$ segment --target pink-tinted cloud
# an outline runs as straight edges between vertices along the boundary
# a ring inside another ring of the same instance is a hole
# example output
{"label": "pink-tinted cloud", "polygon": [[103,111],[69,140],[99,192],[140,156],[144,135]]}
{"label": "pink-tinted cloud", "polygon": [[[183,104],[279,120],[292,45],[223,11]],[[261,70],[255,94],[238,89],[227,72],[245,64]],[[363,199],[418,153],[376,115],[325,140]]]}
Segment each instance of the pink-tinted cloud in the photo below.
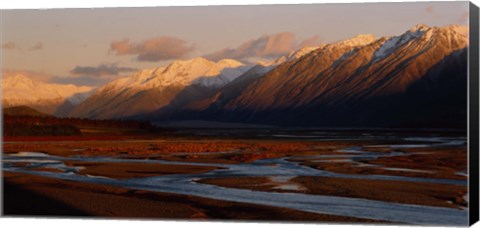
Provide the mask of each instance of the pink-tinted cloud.
{"label": "pink-tinted cloud", "polygon": [[43,48],[43,43],[39,42],[29,48],[29,50],[33,51],[38,50],[44,49]]}
{"label": "pink-tinted cloud", "polygon": [[77,66],[72,70],[70,72],[71,74],[76,75],[95,76],[100,77],[98,76],[115,75],[119,75],[120,73],[131,72],[138,70],[136,68],[124,67],[117,66],[117,64],[100,64],[102,65],[94,66]]}
{"label": "pink-tinted cloud", "polygon": [[467,11],[465,11],[458,19],[457,21],[460,23],[462,23],[466,22],[469,18],[469,12]]}
{"label": "pink-tinted cloud", "polygon": [[2,49],[6,50],[10,50],[19,49],[21,48],[16,44],[13,42],[7,42],[3,44],[2,45]]}
{"label": "pink-tinted cloud", "polygon": [[[19,45],[13,42],[7,42],[2,45],[2,49],[7,50],[18,50],[23,51],[24,49]],[[26,50],[30,51],[34,51],[43,49],[43,43],[39,42],[31,46],[27,49]]]}
{"label": "pink-tinted cloud", "polygon": [[146,40],[142,42],[132,42],[128,39],[120,41],[115,41],[111,42],[110,48],[110,52],[111,52],[117,55],[136,55],[136,60],[141,61],[146,61],[155,62],[159,61],[176,59],[184,57],[195,49],[194,45],[189,43],[184,40],[178,38],[172,37],[163,36]]}
{"label": "pink-tinted cloud", "polygon": [[264,35],[256,39],[250,40],[242,44],[235,48],[229,48],[223,49],[205,56],[207,58],[216,61],[225,58],[230,58],[240,60],[245,60],[252,57],[261,58],[274,58],[285,55],[294,50],[296,50],[302,47],[313,45],[318,45],[320,39],[317,37],[313,37],[299,42],[293,33],[289,32],[282,32],[276,34],[268,35]]}
{"label": "pink-tinted cloud", "polygon": [[433,5],[429,5],[431,6],[427,6],[425,9],[425,12],[429,13],[433,13],[434,11],[434,6]]}
{"label": "pink-tinted cloud", "polygon": [[98,87],[104,85],[109,82],[118,78],[114,76],[106,76],[102,77],[92,76],[54,76],[48,81],[49,83],[64,84],[73,84],[79,86],[89,86]]}

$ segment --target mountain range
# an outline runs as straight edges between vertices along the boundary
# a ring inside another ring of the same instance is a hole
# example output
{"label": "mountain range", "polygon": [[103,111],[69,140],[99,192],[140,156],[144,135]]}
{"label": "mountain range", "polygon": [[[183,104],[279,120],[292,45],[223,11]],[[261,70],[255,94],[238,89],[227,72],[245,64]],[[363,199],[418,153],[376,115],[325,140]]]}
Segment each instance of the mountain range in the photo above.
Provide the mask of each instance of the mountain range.
{"label": "mountain range", "polygon": [[[48,112],[58,115],[96,119],[134,119],[158,122],[173,121],[210,121],[288,126],[337,127],[445,127],[462,128],[466,127],[467,97],[467,57],[468,39],[466,26],[431,27],[418,25],[397,36],[375,38],[372,34],[359,35],[350,39],[314,47],[303,48],[270,62],[263,62],[253,66],[247,66],[237,60],[226,59],[214,62],[201,57],[183,61],[175,61],[168,66],[140,71],[128,77],[116,80],[94,90],[90,88],[71,88],[71,94],[55,97],[72,104],[67,108]],[[4,80],[1,88],[9,93],[3,98],[4,104],[29,105],[16,101],[39,96],[19,93],[13,82]],[[72,99],[90,92],[91,96]],[[16,92],[23,95],[17,99]]]}
{"label": "mountain range", "polygon": [[196,99],[207,97],[212,94],[215,90],[224,86],[245,72],[249,68],[239,62],[231,59],[226,59],[215,62],[214,62],[201,57],[185,61],[175,61],[166,67],[161,67],[147,70],[143,70],[129,77],[115,80],[100,88],[91,96],[79,105],[73,109],[69,116],[76,117],[83,117],[100,119],[121,118],[125,118],[146,113],[151,112],[171,104],[174,98],[179,96],[180,93],[187,94],[184,101],[176,101],[179,102],[188,102],[192,99]]}
{"label": "mountain range", "polygon": [[64,116],[70,112],[73,107],[86,99],[93,91],[93,87],[60,84],[49,83],[33,80],[21,74],[14,74],[12,75],[6,75],[2,80],[2,103],[4,107],[27,106],[34,108],[42,112],[55,115]]}
{"label": "mountain range", "polygon": [[244,87],[242,91],[226,101],[218,102],[212,99],[212,104],[206,110],[192,115],[224,121],[278,124],[286,125],[346,127],[353,126],[419,126],[430,127],[443,126],[447,127],[466,126],[467,66],[467,50],[468,40],[463,27],[451,26],[440,28],[431,28],[420,24],[399,36],[376,38],[369,35],[361,35],[349,40],[326,45],[294,61],[287,62],[278,66],[257,80]]}

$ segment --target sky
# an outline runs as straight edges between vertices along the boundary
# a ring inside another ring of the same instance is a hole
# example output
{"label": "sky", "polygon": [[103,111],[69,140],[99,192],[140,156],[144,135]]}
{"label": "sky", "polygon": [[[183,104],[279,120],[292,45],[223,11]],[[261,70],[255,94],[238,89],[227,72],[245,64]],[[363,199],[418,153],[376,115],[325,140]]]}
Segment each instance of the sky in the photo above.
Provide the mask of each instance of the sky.
{"label": "sky", "polygon": [[215,6],[175,7],[123,8],[24,10],[2,10],[2,23],[1,44],[3,71],[7,74],[19,72],[43,81],[98,86],[115,79],[131,74],[137,70],[164,66],[175,60],[192,58],[202,56],[214,61],[224,58],[232,58],[243,62],[250,63],[258,60],[273,59],[304,46],[312,46],[347,39],[360,34],[372,34],[377,37],[398,35],[420,23],[430,26],[444,26],[452,24],[468,25],[468,2],[412,2],[408,3],[320,4],[286,5]]}

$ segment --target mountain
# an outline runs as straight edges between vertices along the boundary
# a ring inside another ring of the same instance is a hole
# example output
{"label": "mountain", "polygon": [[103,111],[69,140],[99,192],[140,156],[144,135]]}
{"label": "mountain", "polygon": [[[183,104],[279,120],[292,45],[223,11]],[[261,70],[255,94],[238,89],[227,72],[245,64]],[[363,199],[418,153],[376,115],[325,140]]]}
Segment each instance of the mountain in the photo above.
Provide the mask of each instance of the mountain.
{"label": "mountain", "polygon": [[174,61],[166,67],[162,67],[140,71],[131,76],[113,81],[98,89],[94,94],[72,110],[68,115],[74,117],[84,117],[96,119],[124,118],[150,112],[175,103],[182,104],[191,100],[210,96],[215,93],[218,89],[227,84],[246,71],[249,68],[236,60],[226,59],[215,62],[200,57],[194,59],[183,61]]}
{"label": "mountain", "polygon": [[40,112],[30,107],[26,106],[17,106],[13,107],[3,108],[3,114],[7,116],[22,116],[39,117],[43,117],[50,116],[50,115]]}
{"label": "mountain", "polygon": [[[216,93],[211,99],[221,102],[211,102],[207,107],[171,112],[168,118],[172,120],[191,120],[195,119],[291,126],[354,127],[458,127],[462,128],[466,127],[467,93],[467,55],[468,39],[465,26],[430,27],[423,25],[418,25],[398,36],[376,38],[371,35],[360,35],[350,39],[322,46],[294,61],[287,61],[270,70],[260,77],[255,77],[247,83],[238,84],[238,88],[228,89],[229,83],[223,90],[223,94]],[[165,120],[161,114],[152,120]],[[223,99],[217,99],[223,95]]]}
{"label": "mountain", "polygon": [[249,85],[254,82],[279,65],[286,62],[295,61],[307,54],[321,47],[305,47],[295,51],[293,51],[270,62],[260,62],[241,75],[208,96],[199,96],[195,99],[192,99],[187,102],[184,102],[180,105],[176,102],[148,114],[142,114],[136,117],[137,119],[150,120],[156,120],[160,119],[163,121],[167,121],[171,119],[180,119],[184,118],[189,119],[203,118],[200,116],[190,116],[190,111],[199,112],[214,107],[219,107],[233,98],[239,95]]}
{"label": "mountain", "polygon": [[7,137],[30,136],[62,136],[81,135],[100,136],[105,135],[109,136],[114,135],[130,135],[132,134],[158,132],[150,123],[135,121],[96,120],[92,120],[75,118],[61,118],[43,113],[27,106],[17,106],[13,107],[3,108],[3,119],[2,124],[3,136]]}
{"label": "mountain", "polygon": [[2,81],[2,101],[3,107],[28,106],[47,114],[53,114],[58,111],[58,108],[65,103],[77,104],[83,101],[93,89],[92,87],[59,84],[47,83],[33,80],[20,74],[16,74],[14,75],[7,75]]}
{"label": "mountain", "polygon": [[462,128],[466,127],[467,93],[467,67],[468,29],[463,26],[430,27],[420,24],[397,36],[377,38],[366,33],[349,39],[314,47],[303,48],[271,62],[261,63],[250,68],[234,60],[224,60],[214,62],[201,58],[174,62],[167,66],[138,72],[132,76],[114,81],[100,88],[91,96],[72,110],[68,116],[101,119],[115,118],[138,119],[162,122],[183,121],[208,121],[304,127],[407,127]]}
{"label": "mountain", "polygon": [[304,47],[295,51],[293,51],[288,54],[284,56],[282,56],[272,61],[259,61],[257,65],[267,69],[269,69],[262,73],[265,73],[270,70],[283,63],[298,59],[307,54],[311,52],[324,46],[325,45],[322,45],[318,46],[314,46]]}

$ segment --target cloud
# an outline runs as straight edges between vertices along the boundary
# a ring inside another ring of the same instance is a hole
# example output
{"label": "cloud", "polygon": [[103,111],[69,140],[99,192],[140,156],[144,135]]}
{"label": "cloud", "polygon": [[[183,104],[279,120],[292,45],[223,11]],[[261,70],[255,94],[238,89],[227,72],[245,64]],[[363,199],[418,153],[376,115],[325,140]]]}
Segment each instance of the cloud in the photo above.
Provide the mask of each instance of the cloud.
{"label": "cloud", "polygon": [[466,22],[469,18],[469,13],[468,11],[464,11],[466,12],[462,12],[464,13],[459,17],[457,21],[460,23],[462,23]]}
{"label": "cloud", "polygon": [[120,67],[115,64],[100,64],[102,65],[94,66],[77,66],[72,70],[70,72],[71,74],[76,75],[81,75],[96,76],[98,77],[108,75],[119,75],[120,73],[137,71],[139,69],[127,67]]}
{"label": "cloud", "polygon": [[105,84],[117,78],[109,76],[102,77],[90,76],[76,76],[72,77],[64,76],[54,76],[48,81],[49,83],[64,84],[73,84],[79,86],[92,86],[97,87]]}
{"label": "cloud", "polygon": [[29,48],[29,50],[33,51],[38,50],[44,49],[43,48],[43,44],[40,42],[37,43]]}
{"label": "cloud", "polygon": [[110,52],[111,52],[117,55],[136,55],[136,61],[144,61],[155,62],[159,61],[176,59],[185,57],[186,55],[195,50],[194,44],[189,44],[184,40],[174,37],[162,36],[135,43],[127,39],[120,41],[115,41],[111,42],[110,48]]}
{"label": "cloud", "polygon": [[2,45],[2,49],[9,50],[20,49],[20,47],[14,43],[12,42],[7,42],[3,44]]}
{"label": "cloud", "polygon": [[290,52],[306,46],[318,45],[320,40],[317,36],[306,39],[302,41],[298,41],[293,33],[289,32],[282,32],[276,34],[268,35],[264,35],[256,39],[250,40],[242,44],[235,48],[228,48],[206,55],[205,57],[211,60],[217,61],[224,58],[229,58],[246,61],[249,58],[276,58],[287,54]]}
{"label": "cloud", "polygon": [[[18,50],[23,51],[23,48],[19,45],[13,42],[7,42],[2,45],[2,49],[9,50]],[[43,49],[43,43],[39,42],[26,49],[29,51],[34,51]]]}
{"label": "cloud", "polygon": [[425,9],[425,12],[428,13],[433,13],[434,11],[434,6],[433,5],[429,5],[431,6],[427,6]]}

